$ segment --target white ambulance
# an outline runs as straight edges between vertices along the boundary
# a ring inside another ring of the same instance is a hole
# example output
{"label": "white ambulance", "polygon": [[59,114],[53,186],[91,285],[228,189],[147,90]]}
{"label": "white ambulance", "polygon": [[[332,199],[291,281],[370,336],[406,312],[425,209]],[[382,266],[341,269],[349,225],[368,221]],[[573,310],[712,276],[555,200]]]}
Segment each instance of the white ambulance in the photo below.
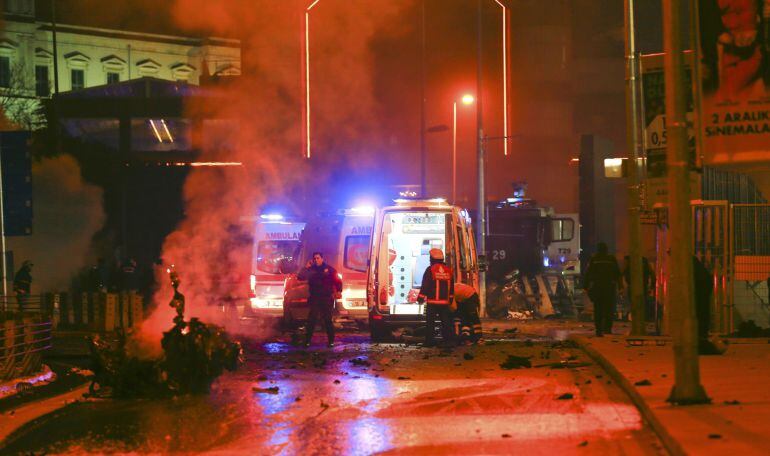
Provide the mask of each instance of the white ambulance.
{"label": "white ambulance", "polygon": [[478,290],[478,264],[471,220],[466,210],[450,205],[441,198],[418,200],[396,200],[395,205],[381,209],[376,214],[373,234],[367,285],[367,300],[371,338],[374,342],[389,338],[392,328],[425,325],[425,306],[416,302],[424,272],[430,264],[429,251],[436,247],[444,252],[446,263],[453,268],[456,282],[467,283]]}
{"label": "white ambulance", "polygon": [[[365,326],[368,316],[366,297],[366,286],[370,244],[375,209],[371,207],[358,207],[339,211],[335,213],[320,216],[309,224],[303,236],[299,267],[304,267],[304,263],[311,258],[314,251],[323,252],[325,261],[336,269],[343,283],[342,298],[336,302],[336,316],[351,319]],[[286,281],[284,293],[284,322],[287,327],[294,327],[305,322],[309,309],[307,305],[308,290],[306,282],[298,280],[294,273]]]}
{"label": "white ambulance", "polygon": [[304,222],[291,221],[279,214],[262,214],[257,222],[253,244],[252,267],[250,278],[250,306],[246,309],[247,313],[260,314],[283,315],[283,298],[284,284],[289,272],[295,271],[301,247],[301,237],[305,226]]}

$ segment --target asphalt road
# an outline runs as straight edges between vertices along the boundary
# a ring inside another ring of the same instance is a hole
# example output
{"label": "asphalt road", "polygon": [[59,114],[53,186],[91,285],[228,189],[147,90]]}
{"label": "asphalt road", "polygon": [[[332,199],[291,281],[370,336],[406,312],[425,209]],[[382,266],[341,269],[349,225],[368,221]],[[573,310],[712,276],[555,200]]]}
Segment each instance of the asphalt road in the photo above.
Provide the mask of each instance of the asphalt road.
{"label": "asphalt road", "polygon": [[[370,344],[366,335],[348,332],[342,334],[335,349],[326,349],[321,335],[309,351],[294,347],[286,340],[246,345],[247,363],[241,370],[221,376],[208,396],[157,400],[120,401],[106,400],[86,401],[70,405],[49,418],[22,429],[5,452],[86,453],[119,452],[207,452],[215,454],[609,454],[664,454],[662,447],[623,392],[579,350],[545,338],[530,338],[499,332],[490,334],[485,345],[456,348],[452,351],[401,344]],[[527,358],[532,368],[504,369],[500,366],[512,355]]]}

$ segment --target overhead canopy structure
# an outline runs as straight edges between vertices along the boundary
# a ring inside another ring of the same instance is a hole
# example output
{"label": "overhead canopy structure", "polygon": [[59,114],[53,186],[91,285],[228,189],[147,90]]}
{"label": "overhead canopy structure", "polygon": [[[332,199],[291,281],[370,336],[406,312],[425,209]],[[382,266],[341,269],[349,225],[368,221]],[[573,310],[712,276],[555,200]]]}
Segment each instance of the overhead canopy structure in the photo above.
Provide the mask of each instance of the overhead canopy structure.
{"label": "overhead canopy structure", "polygon": [[[213,112],[206,107],[220,106],[225,100],[212,88],[147,77],[122,82],[56,94],[46,104],[47,113],[52,124],[57,123],[68,136],[87,142],[96,143],[114,150],[129,159],[184,159],[196,155],[192,139],[194,124],[213,117]],[[185,108],[195,106],[196,118],[191,118]]]}

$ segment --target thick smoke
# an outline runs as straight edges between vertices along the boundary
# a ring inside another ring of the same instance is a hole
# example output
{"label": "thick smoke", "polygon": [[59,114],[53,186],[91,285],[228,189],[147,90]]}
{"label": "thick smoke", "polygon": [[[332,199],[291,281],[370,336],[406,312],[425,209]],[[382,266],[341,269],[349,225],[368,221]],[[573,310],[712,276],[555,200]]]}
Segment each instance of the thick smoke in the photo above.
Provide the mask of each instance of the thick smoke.
{"label": "thick smoke", "polygon": [[73,276],[87,264],[89,249],[93,235],[102,227],[105,217],[102,207],[102,191],[99,187],[85,183],[80,176],[80,167],[71,155],[64,155],[54,158],[47,158],[32,165],[33,192],[33,235],[9,238],[9,248],[13,250],[17,269],[23,260],[33,261],[33,291],[67,290]]}
{"label": "thick smoke", "polygon": [[[329,153],[322,159],[309,162],[302,157],[301,139],[302,129],[301,28],[306,1],[232,0],[216,2],[205,0],[177,0],[173,10],[179,26],[191,31],[238,38],[242,47],[242,75],[214,89],[226,101],[189,107],[188,114],[194,117],[206,111],[208,118],[229,119],[223,122],[203,121],[201,161],[241,161],[245,166],[234,168],[194,168],[184,186],[186,217],[164,243],[162,255],[165,263],[175,265],[180,274],[189,316],[199,316],[221,323],[221,308],[234,302],[227,297],[239,297],[243,304],[247,288],[251,257],[251,245],[241,240],[248,237],[254,225],[240,222],[246,217],[253,217],[262,203],[310,189],[318,195],[327,183],[327,170],[338,164],[363,166],[354,146],[364,140],[362,133],[375,129],[377,108],[373,92],[372,58],[369,43],[373,35],[398,8],[387,2],[377,2],[377,15],[372,14],[372,1],[322,0],[318,6],[317,29],[311,51],[319,56],[312,64],[313,72],[320,77],[314,88],[313,118],[319,127],[319,142]],[[171,320],[173,312],[167,305],[173,292],[162,270],[155,276],[160,286],[155,295],[156,311],[144,322],[143,331],[146,339],[157,341]]]}

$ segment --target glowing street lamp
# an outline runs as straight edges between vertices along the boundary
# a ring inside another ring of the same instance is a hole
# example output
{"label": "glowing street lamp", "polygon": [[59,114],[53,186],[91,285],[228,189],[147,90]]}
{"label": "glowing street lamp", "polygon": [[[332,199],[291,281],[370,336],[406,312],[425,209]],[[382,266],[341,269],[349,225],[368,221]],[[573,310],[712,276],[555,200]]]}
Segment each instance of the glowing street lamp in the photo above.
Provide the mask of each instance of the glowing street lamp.
{"label": "glowing street lamp", "polygon": [[[456,166],[457,144],[457,101],[453,101],[453,137],[452,160],[452,204],[456,204]],[[475,99],[473,95],[469,94],[464,94],[460,100],[462,104],[468,106],[474,103]]]}

